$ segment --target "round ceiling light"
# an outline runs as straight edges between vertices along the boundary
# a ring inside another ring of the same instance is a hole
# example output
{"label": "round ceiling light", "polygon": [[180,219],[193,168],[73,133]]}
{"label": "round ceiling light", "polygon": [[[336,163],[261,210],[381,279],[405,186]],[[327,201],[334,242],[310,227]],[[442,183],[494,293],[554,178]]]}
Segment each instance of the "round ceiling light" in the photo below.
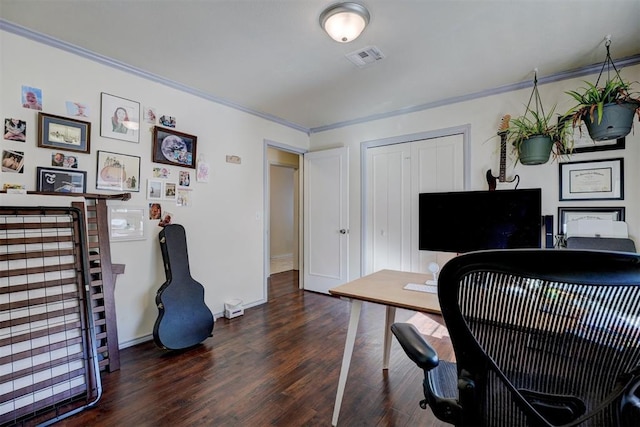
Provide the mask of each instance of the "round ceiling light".
{"label": "round ceiling light", "polygon": [[320,16],[320,25],[333,40],[343,43],[351,42],[356,39],[362,32],[370,20],[370,15],[367,9],[362,5],[355,3],[348,2],[335,4],[324,10]]}

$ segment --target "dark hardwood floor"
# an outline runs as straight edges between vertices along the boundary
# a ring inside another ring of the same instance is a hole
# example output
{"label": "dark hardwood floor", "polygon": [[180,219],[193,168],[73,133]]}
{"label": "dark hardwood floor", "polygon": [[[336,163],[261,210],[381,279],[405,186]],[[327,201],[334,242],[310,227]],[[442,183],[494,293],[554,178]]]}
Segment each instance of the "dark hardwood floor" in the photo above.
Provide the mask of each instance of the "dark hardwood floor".
{"label": "dark hardwood floor", "polygon": [[[65,426],[330,426],[349,317],[350,303],[333,297],[298,290],[297,271],[272,274],[269,287],[269,303],[245,310],[244,316],[229,320],[222,318],[216,321],[212,337],[196,347],[182,352],[166,352],[149,342],[121,350],[121,370],[102,374],[103,396],[95,406],[58,423]],[[434,418],[430,410],[420,410],[422,373],[405,355],[394,338],[389,371],[382,371],[382,346],[385,309],[380,305],[364,303],[339,421],[339,426],[445,426]],[[452,360],[450,339],[428,338],[445,360]],[[407,320],[416,313],[398,309],[397,321]]]}

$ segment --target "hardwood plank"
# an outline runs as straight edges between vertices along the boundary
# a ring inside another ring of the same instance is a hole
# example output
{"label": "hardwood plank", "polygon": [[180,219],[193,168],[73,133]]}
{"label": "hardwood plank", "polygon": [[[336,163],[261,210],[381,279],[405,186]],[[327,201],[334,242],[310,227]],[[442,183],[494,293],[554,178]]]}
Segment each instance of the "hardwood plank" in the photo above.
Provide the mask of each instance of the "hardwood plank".
{"label": "hardwood plank", "polygon": [[[330,426],[350,310],[349,303],[336,297],[298,290],[297,272],[292,271],[271,275],[269,287],[269,303],[246,309],[244,315],[234,319],[217,318],[212,337],[194,348],[178,352],[167,352],[156,347],[151,341],[121,350],[121,369],[112,373],[102,372],[103,396],[96,406],[60,422],[60,426],[98,426],[125,425],[148,426],[170,425],[175,426]],[[339,426],[446,426],[434,418],[430,410],[421,410],[417,404],[422,397],[422,372],[407,358],[394,338],[389,371],[381,370],[385,308],[375,303],[364,303],[355,348],[339,422]],[[450,339],[445,337],[429,339],[445,360],[453,360]],[[397,309],[397,321],[407,321],[415,315],[413,311]],[[432,319],[442,322],[438,315],[427,315]]]}

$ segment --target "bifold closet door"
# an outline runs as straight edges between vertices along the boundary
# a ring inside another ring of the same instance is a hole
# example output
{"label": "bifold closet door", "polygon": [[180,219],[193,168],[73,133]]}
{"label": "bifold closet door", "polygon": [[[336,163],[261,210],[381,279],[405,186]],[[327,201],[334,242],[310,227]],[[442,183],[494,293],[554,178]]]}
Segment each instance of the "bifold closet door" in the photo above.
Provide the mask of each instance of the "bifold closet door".
{"label": "bifold closet door", "polygon": [[100,398],[101,390],[92,321],[92,317],[88,314],[88,297],[89,269],[86,257],[86,228],[81,211],[74,208],[17,207],[13,208],[0,208],[0,425],[10,424],[29,425],[50,423],[94,404]]}
{"label": "bifold closet door", "polygon": [[464,139],[462,134],[425,139],[409,142],[368,148],[366,155],[365,191],[366,201],[365,236],[364,254],[365,264],[364,275],[383,269],[390,269],[406,271],[425,272],[430,261],[439,261],[443,254],[429,253],[418,250],[418,196],[420,192],[439,191],[461,191],[464,187]]}

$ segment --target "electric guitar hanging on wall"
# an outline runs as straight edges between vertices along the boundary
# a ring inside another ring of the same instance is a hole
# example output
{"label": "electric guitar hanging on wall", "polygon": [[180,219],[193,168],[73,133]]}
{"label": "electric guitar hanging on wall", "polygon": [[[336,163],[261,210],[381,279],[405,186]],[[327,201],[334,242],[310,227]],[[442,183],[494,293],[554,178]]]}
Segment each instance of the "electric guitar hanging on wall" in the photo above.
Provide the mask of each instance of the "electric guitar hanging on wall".
{"label": "electric guitar hanging on wall", "polygon": [[511,116],[509,115],[504,115],[501,120],[501,123],[497,134],[500,136],[500,165],[499,174],[496,178],[489,169],[486,173],[486,177],[489,188],[492,191],[498,189],[516,189],[519,183],[520,179],[519,175],[515,175],[512,179],[508,180],[506,178],[506,147],[509,124]]}

